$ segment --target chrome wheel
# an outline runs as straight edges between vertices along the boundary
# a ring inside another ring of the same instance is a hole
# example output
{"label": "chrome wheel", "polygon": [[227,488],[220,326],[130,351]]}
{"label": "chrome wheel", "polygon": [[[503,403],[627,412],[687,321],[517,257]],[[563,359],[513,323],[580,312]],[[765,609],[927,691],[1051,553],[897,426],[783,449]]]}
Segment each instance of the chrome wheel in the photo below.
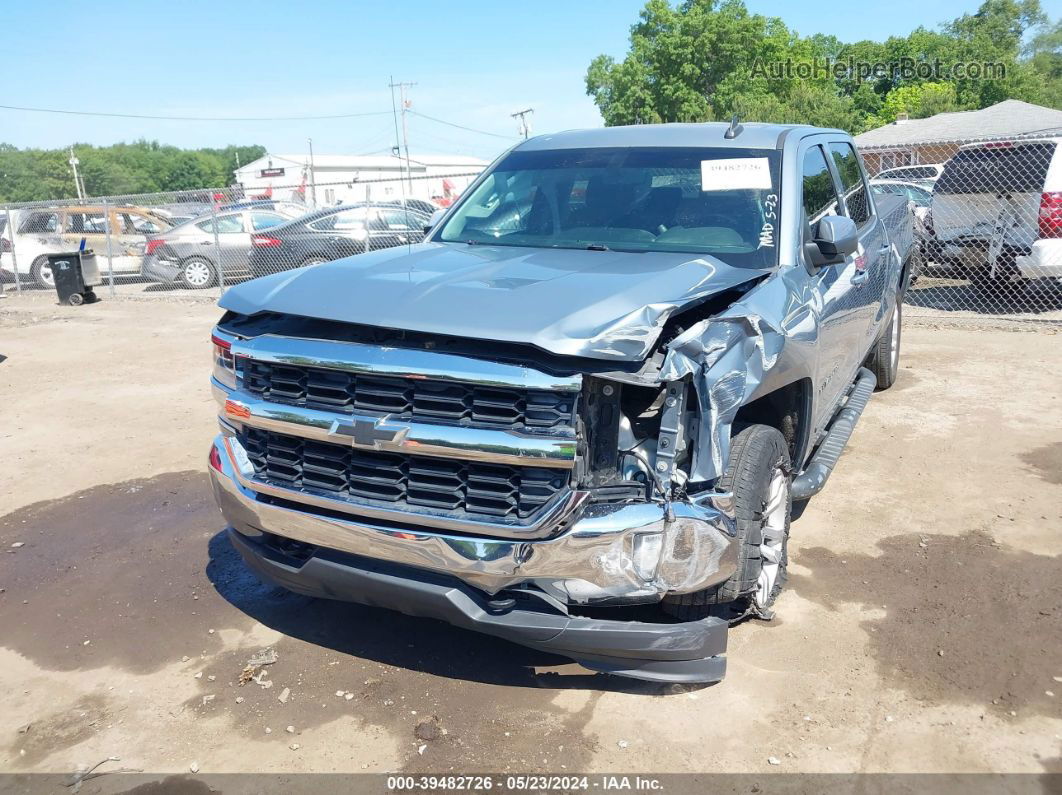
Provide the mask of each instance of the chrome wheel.
{"label": "chrome wheel", "polygon": [[758,610],[766,610],[773,600],[779,581],[779,576],[784,564],[788,531],[790,507],[790,480],[783,468],[777,467],[772,474],[763,515],[760,550],[761,566],[752,600]]}
{"label": "chrome wheel", "polygon": [[183,281],[190,287],[197,289],[208,287],[213,280],[213,271],[209,264],[201,260],[193,260],[185,263],[182,273]]}

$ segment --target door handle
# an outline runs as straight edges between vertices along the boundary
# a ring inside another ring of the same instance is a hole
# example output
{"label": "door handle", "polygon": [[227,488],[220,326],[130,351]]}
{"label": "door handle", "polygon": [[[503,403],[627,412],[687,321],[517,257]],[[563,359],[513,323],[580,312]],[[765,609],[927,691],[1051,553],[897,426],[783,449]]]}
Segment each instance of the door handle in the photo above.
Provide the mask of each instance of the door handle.
{"label": "door handle", "polygon": [[850,284],[857,286],[862,286],[869,280],[869,273],[865,270],[857,271],[857,272],[851,277]]}

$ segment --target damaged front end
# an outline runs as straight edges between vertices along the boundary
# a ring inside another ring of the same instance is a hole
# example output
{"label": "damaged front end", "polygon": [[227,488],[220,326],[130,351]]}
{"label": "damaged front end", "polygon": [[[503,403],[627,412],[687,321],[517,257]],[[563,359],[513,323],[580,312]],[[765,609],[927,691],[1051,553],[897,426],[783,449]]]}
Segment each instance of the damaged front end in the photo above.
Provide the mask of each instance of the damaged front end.
{"label": "damaged front end", "polygon": [[595,346],[563,355],[497,344],[487,350],[473,340],[374,328],[274,313],[230,314],[216,329],[215,395],[222,409],[212,474],[217,499],[229,523],[244,537],[285,540],[450,575],[489,595],[528,590],[565,605],[651,604],[671,595],[701,591],[728,580],[738,567],[732,495],[718,490],[734,417],[778,363],[783,337],[763,316],[786,317],[785,307],[752,308],[786,294],[758,275],[744,284],[705,297],[694,305],[676,303],[644,323],[613,330],[613,342],[656,340],[639,360],[611,364]]}

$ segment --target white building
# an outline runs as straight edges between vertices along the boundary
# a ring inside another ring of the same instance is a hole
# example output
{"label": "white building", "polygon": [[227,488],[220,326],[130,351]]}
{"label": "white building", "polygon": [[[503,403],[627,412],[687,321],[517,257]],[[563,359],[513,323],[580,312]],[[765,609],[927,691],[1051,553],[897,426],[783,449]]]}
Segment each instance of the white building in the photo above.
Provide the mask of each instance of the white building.
{"label": "white building", "polygon": [[235,170],[236,183],[243,187],[246,198],[270,198],[295,201],[320,206],[363,201],[368,197],[374,200],[413,198],[432,200],[445,205],[461,194],[471,181],[488,165],[488,161],[472,157],[453,155],[411,155],[408,164],[405,158],[392,155],[313,155],[312,174],[310,154],[268,154]]}

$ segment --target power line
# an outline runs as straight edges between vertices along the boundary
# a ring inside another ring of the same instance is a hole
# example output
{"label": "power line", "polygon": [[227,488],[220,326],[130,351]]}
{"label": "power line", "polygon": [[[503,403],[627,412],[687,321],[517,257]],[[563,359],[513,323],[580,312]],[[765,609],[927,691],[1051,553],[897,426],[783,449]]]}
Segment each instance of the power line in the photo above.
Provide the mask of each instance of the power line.
{"label": "power line", "polygon": [[0,105],[0,109],[30,112],[85,116],[161,120],[219,122],[300,121],[341,119],[388,115],[388,111],[365,112],[348,114],[268,117],[210,117],[136,114],[56,109],[18,106]]}
{"label": "power line", "polygon": [[440,119],[424,114],[411,109],[408,112],[416,116],[438,123],[467,131],[498,138],[511,141],[513,136],[502,135],[487,131],[469,127]]}

